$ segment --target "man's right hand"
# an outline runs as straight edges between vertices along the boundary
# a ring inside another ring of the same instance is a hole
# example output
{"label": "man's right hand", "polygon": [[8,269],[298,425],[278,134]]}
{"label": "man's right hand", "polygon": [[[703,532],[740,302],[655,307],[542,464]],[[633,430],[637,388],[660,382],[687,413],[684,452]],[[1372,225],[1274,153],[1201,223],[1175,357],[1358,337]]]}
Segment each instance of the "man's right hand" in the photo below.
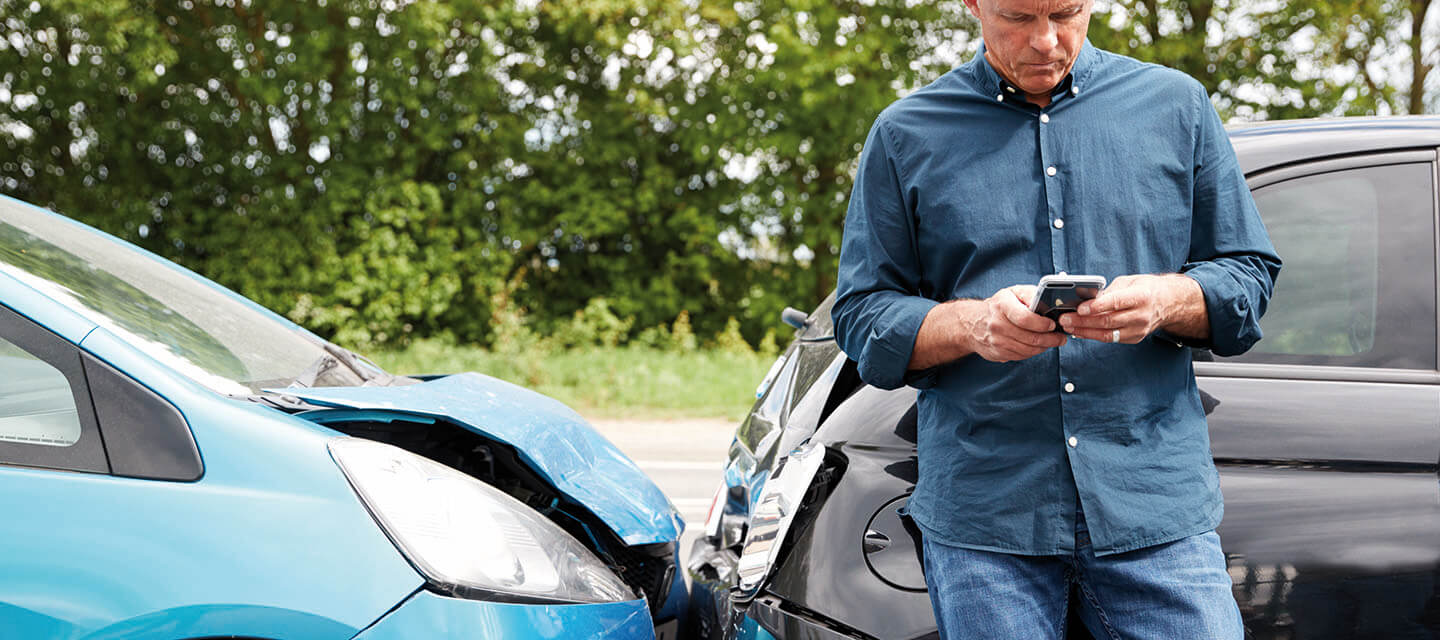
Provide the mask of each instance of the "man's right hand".
{"label": "man's right hand", "polygon": [[995,362],[1004,362],[1024,360],[1066,343],[1067,335],[1055,331],[1054,321],[1031,312],[1029,306],[1037,288],[1032,285],[1016,285],[999,291],[976,307],[965,334],[968,338],[970,350],[983,359]]}
{"label": "man's right hand", "polygon": [[1001,290],[985,300],[956,300],[936,306],[927,315],[918,333],[909,368],[913,370],[930,368],[973,354],[992,362],[1006,362],[1024,360],[1066,343],[1067,335],[1054,331],[1054,322],[1029,310],[1029,303],[1035,292],[1034,285],[1015,285]]}

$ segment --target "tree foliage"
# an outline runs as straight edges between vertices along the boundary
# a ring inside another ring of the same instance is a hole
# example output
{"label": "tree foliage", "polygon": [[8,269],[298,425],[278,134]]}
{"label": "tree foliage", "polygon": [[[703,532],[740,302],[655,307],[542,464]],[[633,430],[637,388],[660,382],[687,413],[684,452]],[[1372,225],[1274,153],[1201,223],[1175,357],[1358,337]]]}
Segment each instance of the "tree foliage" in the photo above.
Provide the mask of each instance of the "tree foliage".
{"label": "tree foliage", "polygon": [[709,149],[726,162],[725,186],[730,195],[719,210],[731,216],[737,249],[770,274],[769,300],[755,305],[765,318],[775,318],[786,303],[809,308],[833,289],[844,214],[859,149],[875,116],[902,92],[918,87],[945,73],[976,40],[978,26],[968,19],[960,1],[915,3],[902,0],[855,2],[763,0],[747,3],[709,2],[702,4],[695,29],[708,37],[704,56],[716,70],[706,83],[712,87],[686,109],[698,118],[715,119],[712,136],[691,141],[692,148]]}
{"label": "tree foliage", "polygon": [[[515,0],[312,0],[304,3],[243,0],[0,0],[5,32],[0,42],[0,191],[63,211],[206,274],[311,328],[350,344],[398,343],[420,334],[488,344],[520,317],[540,332],[569,331],[578,312],[601,309],[615,319],[603,335],[673,332],[679,317],[694,335],[760,340],[785,305],[812,306],[832,288],[842,222],[858,148],[876,114],[899,95],[926,84],[974,52],[980,30],[959,0],[742,0]],[[1436,0],[1291,0],[1098,0],[1091,35],[1096,45],[1186,70],[1207,85],[1223,113],[1247,119],[1415,111],[1436,98]]]}
{"label": "tree foliage", "polygon": [[505,132],[525,126],[522,115],[507,111],[503,86],[485,72],[496,64],[488,2],[425,3],[389,12],[372,3],[277,3],[264,7],[234,2],[65,0],[44,3],[0,2],[9,33],[1,55],[9,109],[0,113],[0,131],[11,154],[0,167],[7,193],[54,207],[185,264],[313,327],[360,342],[394,340],[418,326],[430,330],[472,318],[511,261],[489,191],[510,178]]}
{"label": "tree foliage", "polygon": [[[1426,12],[1435,0],[1292,0],[1276,3],[1247,0],[1098,0],[1090,37],[1097,46],[1184,70],[1210,89],[1221,114],[1250,120],[1386,113],[1423,113],[1427,74],[1438,56],[1432,18],[1427,25]],[[1399,77],[1409,61],[1418,75]]]}

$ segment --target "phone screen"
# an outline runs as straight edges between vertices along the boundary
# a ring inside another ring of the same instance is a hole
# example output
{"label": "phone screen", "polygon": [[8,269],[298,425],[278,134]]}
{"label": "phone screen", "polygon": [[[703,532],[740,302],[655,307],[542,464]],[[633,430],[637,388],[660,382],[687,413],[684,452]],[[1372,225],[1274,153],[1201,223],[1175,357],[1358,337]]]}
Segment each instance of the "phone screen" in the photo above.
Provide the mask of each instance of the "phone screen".
{"label": "phone screen", "polygon": [[1057,326],[1055,330],[1059,331],[1058,318],[1065,313],[1074,312],[1081,302],[1095,297],[1100,291],[1099,287],[1087,285],[1077,285],[1073,283],[1048,283],[1037,291],[1037,298],[1034,305],[1034,312],[1057,322]]}

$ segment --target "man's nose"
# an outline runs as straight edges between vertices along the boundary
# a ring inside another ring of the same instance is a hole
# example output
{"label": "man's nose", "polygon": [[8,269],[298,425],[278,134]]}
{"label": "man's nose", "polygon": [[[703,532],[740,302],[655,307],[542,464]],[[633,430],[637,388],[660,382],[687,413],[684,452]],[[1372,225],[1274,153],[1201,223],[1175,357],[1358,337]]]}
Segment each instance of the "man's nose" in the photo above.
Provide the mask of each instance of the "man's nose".
{"label": "man's nose", "polygon": [[1053,21],[1046,19],[1037,21],[1037,25],[1030,38],[1030,46],[1036,51],[1044,54],[1048,54],[1056,48],[1058,44],[1058,37],[1057,28]]}

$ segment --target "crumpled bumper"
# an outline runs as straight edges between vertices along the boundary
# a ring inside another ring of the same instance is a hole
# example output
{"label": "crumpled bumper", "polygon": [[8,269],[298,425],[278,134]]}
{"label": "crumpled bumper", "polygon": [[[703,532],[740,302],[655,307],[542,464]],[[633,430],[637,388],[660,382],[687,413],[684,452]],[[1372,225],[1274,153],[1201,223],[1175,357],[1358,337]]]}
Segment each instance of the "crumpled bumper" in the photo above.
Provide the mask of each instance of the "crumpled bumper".
{"label": "crumpled bumper", "polygon": [[687,636],[695,640],[733,640],[737,637],[737,624],[740,618],[732,602],[731,587],[735,584],[738,558],[733,552],[718,549],[707,540],[700,539],[691,548],[690,557],[686,565],[690,586]]}
{"label": "crumpled bumper", "polygon": [[470,639],[542,640],[582,638],[600,640],[654,640],[655,634],[649,610],[644,600],[597,604],[515,604],[452,598],[421,589],[357,636],[353,640]]}

